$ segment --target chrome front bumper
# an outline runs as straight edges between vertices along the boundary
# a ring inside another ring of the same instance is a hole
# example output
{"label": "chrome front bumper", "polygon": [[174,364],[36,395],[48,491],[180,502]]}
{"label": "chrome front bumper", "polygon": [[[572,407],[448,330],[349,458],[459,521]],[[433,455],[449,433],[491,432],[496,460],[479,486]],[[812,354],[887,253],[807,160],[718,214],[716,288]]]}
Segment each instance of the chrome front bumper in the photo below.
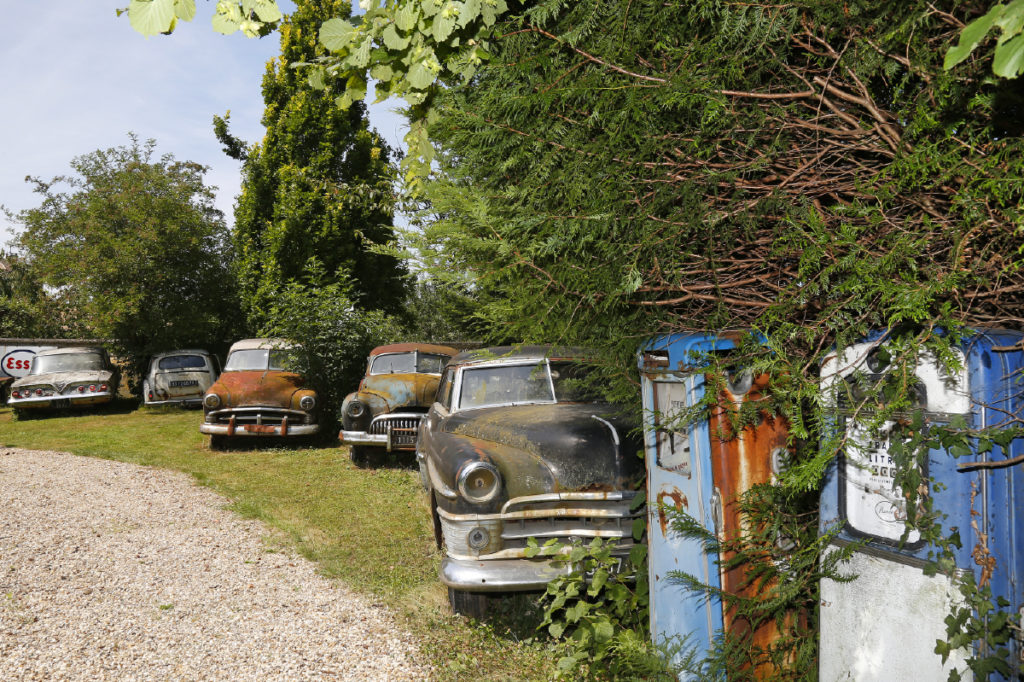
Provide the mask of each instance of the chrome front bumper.
{"label": "chrome front bumper", "polygon": [[556,563],[550,559],[512,559],[479,561],[449,558],[443,559],[440,571],[440,579],[446,586],[461,590],[479,592],[505,592],[541,590],[554,578],[572,573],[572,566],[564,561]]}
{"label": "chrome front bumper", "polygon": [[203,400],[202,396],[195,398],[185,398],[162,400],[145,400],[143,405],[150,406],[174,405],[196,407],[202,406]]}
{"label": "chrome front bumper", "polygon": [[253,424],[212,424],[204,422],[200,424],[200,432],[209,435],[222,435],[234,437],[253,436],[262,436],[266,437],[279,436],[294,436],[311,435],[319,432],[319,424],[294,424],[280,425],[263,424],[259,425]]}
{"label": "chrome front bumper", "polygon": [[339,438],[342,443],[348,445],[368,445],[386,447],[391,451],[390,434],[370,434],[364,431],[350,431],[342,430],[339,435]]}

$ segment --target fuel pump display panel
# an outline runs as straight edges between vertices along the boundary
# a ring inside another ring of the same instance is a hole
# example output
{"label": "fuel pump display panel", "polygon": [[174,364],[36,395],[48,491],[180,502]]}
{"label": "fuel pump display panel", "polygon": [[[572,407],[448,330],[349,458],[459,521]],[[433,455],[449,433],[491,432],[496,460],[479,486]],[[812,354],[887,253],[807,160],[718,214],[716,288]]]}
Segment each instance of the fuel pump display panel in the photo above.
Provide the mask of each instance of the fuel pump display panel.
{"label": "fuel pump display panel", "polygon": [[[847,425],[847,444],[844,455],[844,516],[851,530],[864,535],[894,543],[900,542],[906,529],[907,511],[907,501],[901,488],[895,483],[896,465],[891,456],[890,449],[895,421],[885,421],[876,431],[851,421]],[[905,540],[908,546],[920,542],[920,532],[912,529]]]}

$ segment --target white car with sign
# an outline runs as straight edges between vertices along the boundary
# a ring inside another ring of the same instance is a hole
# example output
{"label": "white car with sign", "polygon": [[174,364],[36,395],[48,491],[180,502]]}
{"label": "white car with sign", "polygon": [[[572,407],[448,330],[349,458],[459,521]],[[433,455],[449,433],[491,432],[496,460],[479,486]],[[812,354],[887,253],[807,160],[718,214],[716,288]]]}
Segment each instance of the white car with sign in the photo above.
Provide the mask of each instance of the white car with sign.
{"label": "white car with sign", "polygon": [[32,358],[40,351],[56,347],[50,345],[40,346],[28,345],[21,340],[14,339],[10,340],[0,340],[0,403],[6,401],[11,383],[18,379],[27,375],[30,369]]}
{"label": "white car with sign", "polygon": [[41,351],[31,359],[30,368],[27,374],[13,382],[10,393],[9,405],[19,412],[31,410],[89,406],[111,402],[116,397],[120,378],[118,370],[113,366],[106,351],[97,347],[69,347]]}
{"label": "white car with sign", "polygon": [[152,358],[143,385],[143,397],[146,405],[162,405],[173,404],[185,406],[202,406],[203,396],[216,380],[220,373],[220,366],[217,357],[204,350],[188,349],[158,354]]}

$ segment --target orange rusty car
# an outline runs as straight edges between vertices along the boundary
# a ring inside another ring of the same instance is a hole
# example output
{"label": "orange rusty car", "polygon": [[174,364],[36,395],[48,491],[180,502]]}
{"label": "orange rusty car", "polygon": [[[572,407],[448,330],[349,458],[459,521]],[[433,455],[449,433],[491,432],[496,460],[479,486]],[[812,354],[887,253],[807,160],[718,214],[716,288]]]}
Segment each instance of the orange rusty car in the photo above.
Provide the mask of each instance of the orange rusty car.
{"label": "orange rusty car", "polygon": [[286,339],[243,339],[231,347],[221,376],[205,394],[203,399],[204,419],[200,426],[200,432],[210,435],[210,449],[220,449],[225,443],[225,439],[244,437],[296,437],[316,434],[319,430],[318,394],[308,385],[306,378],[293,370],[296,347]]}

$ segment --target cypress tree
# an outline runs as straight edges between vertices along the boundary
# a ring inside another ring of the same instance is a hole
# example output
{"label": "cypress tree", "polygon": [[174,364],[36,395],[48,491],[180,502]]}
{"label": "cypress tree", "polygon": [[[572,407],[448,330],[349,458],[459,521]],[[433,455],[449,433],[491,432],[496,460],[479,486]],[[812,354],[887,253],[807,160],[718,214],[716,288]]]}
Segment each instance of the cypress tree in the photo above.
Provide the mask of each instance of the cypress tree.
{"label": "cypress tree", "polygon": [[344,112],[334,102],[343,87],[327,81],[322,89],[311,86],[307,70],[290,65],[312,62],[325,53],[316,40],[319,26],[330,17],[349,16],[351,3],[340,0],[299,1],[295,12],[283,20],[280,27],[281,55],[268,63],[262,86],[265,109],[262,121],[267,131],[263,140],[251,147],[229,134],[227,117],[214,119],[215,132],[229,155],[244,161],[242,191],[237,201],[233,237],[238,256],[237,273],[243,305],[253,329],[263,325],[268,305],[288,282],[306,280],[312,258],[320,262],[322,271],[336,277],[342,270],[353,278],[353,299],[360,307],[394,310],[403,297],[403,265],[394,257],[373,252],[372,245],[391,242],[393,205],[391,150],[368,123],[365,105],[360,101]]}

